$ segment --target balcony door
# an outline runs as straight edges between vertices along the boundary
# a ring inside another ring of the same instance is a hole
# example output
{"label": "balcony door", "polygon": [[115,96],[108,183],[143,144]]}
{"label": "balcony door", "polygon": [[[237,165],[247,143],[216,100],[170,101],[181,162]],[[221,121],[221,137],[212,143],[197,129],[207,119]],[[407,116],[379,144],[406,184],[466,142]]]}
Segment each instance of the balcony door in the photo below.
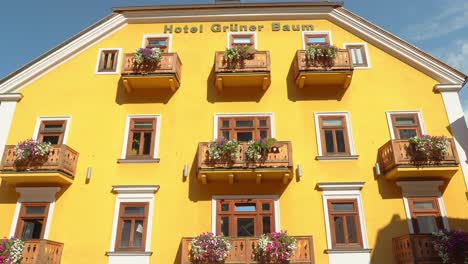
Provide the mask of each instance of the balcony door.
{"label": "balcony door", "polygon": [[438,231],[444,229],[443,223],[442,219],[439,205],[437,197],[413,197],[408,199],[414,231],[417,234],[430,234]]}
{"label": "balcony door", "polygon": [[230,237],[257,237],[265,233],[269,233],[275,231],[274,201],[270,199],[245,199],[225,200],[217,200],[216,217],[216,233],[219,234]]}
{"label": "balcony door", "polygon": [[269,116],[243,116],[241,117],[219,117],[218,122],[218,138],[233,139],[242,142],[247,142],[251,140],[257,140],[266,138],[271,137],[271,121]]}

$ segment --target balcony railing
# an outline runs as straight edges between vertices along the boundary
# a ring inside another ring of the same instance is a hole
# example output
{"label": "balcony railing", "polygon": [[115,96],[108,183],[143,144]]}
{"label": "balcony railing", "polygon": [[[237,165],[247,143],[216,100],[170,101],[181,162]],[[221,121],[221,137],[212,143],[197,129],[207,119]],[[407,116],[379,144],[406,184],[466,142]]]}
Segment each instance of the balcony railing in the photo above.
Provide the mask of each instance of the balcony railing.
{"label": "balcony railing", "polygon": [[14,148],[16,147],[13,145],[7,145],[4,152],[3,159],[1,164],[0,171],[4,173],[10,171],[58,171],[63,173],[70,178],[74,179],[73,178],[75,174],[79,153],[66,145],[59,145],[53,146],[47,157],[44,161],[36,163],[34,162],[25,164],[16,162],[16,154]]}
{"label": "balcony railing", "polygon": [[302,88],[306,86],[338,86],[346,88],[348,87],[352,79],[353,67],[350,57],[350,52],[346,49],[339,49],[336,58],[332,59],[318,58],[313,61],[306,59],[306,50],[298,50],[293,60],[292,71],[294,77],[298,88]]}
{"label": "balcony railing", "polygon": [[403,168],[433,168],[437,167],[443,170],[445,166],[446,167],[457,167],[459,162],[455,147],[454,139],[448,139],[448,152],[440,161],[432,162],[425,162],[415,161],[411,155],[411,150],[410,144],[408,140],[398,140],[394,139],[389,141],[381,147],[380,147],[378,151],[379,161],[379,165],[381,170],[384,174],[396,168],[402,167]]}
{"label": "balcony railing", "polygon": [[42,240],[33,240],[25,241],[24,249],[23,252],[22,264],[61,264],[61,258],[63,247],[63,243],[56,242],[48,240]]}
{"label": "balcony railing", "polygon": [[234,65],[227,63],[224,59],[224,51],[217,51],[215,57],[215,72],[218,73],[241,72],[270,72],[270,56],[268,51],[255,51],[253,59],[246,59],[239,62]]}
{"label": "balcony railing", "polygon": [[[232,247],[225,262],[227,264],[247,264],[260,263],[254,259],[254,249],[258,242],[258,238],[231,238]],[[291,259],[290,264],[314,264],[313,243],[312,236],[296,236],[296,248],[295,253]],[[182,264],[190,264],[190,258],[191,242],[192,238],[183,238],[182,240],[180,262]]]}
{"label": "balcony railing", "polygon": [[397,264],[435,264],[442,263],[437,253],[434,249],[431,240],[431,235],[421,234],[411,234],[393,238],[393,253]]}
{"label": "balcony railing", "polygon": [[[136,64],[133,57],[134,53],[124,54],[124,61],[122,71],[123,84],[129,93],[132,89],[141,88],[157,88],[161,87],[165,88],[169,88],[175,91],[180,85],[182,63],[177,53],[161,53],[161,61],[157,63],[148,63]],[[161,82],[154,81],[159,78]]]}

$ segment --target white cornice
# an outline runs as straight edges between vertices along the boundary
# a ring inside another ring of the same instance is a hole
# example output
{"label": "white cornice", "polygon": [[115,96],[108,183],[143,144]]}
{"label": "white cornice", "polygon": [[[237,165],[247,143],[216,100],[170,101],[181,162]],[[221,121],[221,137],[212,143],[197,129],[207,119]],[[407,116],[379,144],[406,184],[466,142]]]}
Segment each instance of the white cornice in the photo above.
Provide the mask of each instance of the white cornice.
{"label": "white cornice", "polygon": [[335,191],[354,190],[361,190],[363,187],[365,183],[363,182],[326,182],[324,183],[317,183],[317,187],[321,190],[326,191]]}
{"label": "white cornice", "polygon": [[0,94],[0,102],[9,101],[19,102],[23,97],[23,95],[19,93],[6,93],[4,94]]}
{"label": "white cornice", "polygon": [[463,85],[459,84],[437,84],[439,85],[435,85],[434,90],[440,92],[456,92],[460,91],[463,87]]}
{"label": "white cornice", "polygon": [[440,192],[439,187],[443,185],[444,181],[400,181],[396,182],[396,184],[401,187],[402,191],[404,197],[415,196],[440,196]]}
{"label": "white cornice", "polygon": [[135,194],[136,193],[154,193],[159,190],[159,185],[118,185],[112,187],[112,192],[120,194],[127,193]]}

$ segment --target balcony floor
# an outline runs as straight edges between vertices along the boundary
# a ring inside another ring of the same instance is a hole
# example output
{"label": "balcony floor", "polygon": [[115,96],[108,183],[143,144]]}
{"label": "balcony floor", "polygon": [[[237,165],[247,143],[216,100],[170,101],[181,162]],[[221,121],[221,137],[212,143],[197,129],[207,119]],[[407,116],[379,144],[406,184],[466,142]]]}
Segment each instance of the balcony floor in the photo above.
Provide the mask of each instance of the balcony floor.
{"label": "balcony floor", "polygon": [[73,178],[69,176],[65,173],[60,171],[3,171],[0,173],[0,177],[4,181],[11,185],[34,184],[48,184],[69,185],[73,183]]}

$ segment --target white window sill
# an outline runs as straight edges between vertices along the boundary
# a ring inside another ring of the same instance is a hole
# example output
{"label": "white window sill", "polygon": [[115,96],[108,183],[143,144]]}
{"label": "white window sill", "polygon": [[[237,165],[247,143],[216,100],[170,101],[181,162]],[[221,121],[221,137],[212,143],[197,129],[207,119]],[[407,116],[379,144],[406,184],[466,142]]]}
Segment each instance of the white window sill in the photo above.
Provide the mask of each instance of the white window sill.
{"label": "white window sill", "polygon": [[154,163],[159,163],[160,161],[160,159],[158,158],[154,159],[119,159],[118,158],[117,163],[124,164],[137,164]]}
{"label": "white window sill", "polygon": [[152,251],[148,252],[143,251],[139,252],[137,251],[117,251],[119,252],[113,251],[108,251],[107,253],[106,251],[106,256],[150,256],[154,253]]}
{"label": "white window sill", "polygon": [[347,155],[345,156],[316,156],[316,160],[349,160],[357,160],[359,156],[360,155]]}
{"label": "white window sill", "polygon": [[373,250],[371,249],[327,249],[324,251],[328,254],[335,254],[352,253],[369,253]]}

